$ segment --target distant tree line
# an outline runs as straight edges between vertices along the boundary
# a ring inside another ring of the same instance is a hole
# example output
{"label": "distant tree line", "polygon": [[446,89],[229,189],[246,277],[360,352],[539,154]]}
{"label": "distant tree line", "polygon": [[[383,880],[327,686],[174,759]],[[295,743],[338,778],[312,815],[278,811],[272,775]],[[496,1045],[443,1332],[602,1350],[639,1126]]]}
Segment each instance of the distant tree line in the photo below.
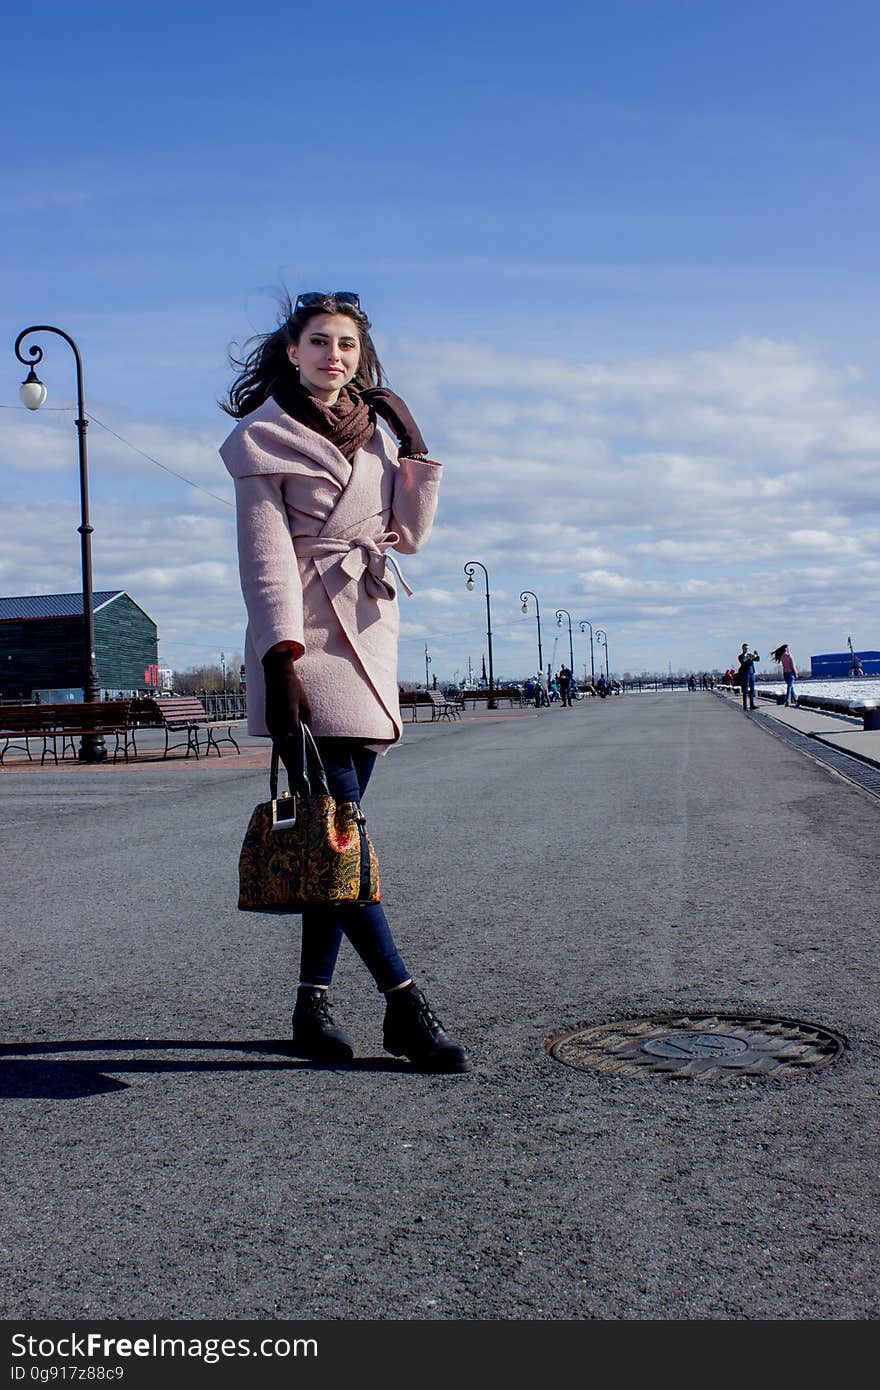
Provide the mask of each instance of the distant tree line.
{"label": "distant tree line", "polygon": [[191,695],[204,691],[210,694],[222,693],[225,687],[226,693],[238,693],[242,688],[240,673],[242,659],[240,653],[236,652],[231,655],[226,667],[225,686],[223,669],[220,664],[210,664],[174,671],[173,692],[184,695]]}

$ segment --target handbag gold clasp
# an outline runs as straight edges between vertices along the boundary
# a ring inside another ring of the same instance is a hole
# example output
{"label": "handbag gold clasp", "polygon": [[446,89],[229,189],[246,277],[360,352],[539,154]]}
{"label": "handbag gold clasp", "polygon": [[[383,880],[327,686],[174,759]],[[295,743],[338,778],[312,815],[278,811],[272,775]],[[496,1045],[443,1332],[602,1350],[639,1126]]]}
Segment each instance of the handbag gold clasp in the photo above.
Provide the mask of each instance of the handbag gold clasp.
{"label": "handbag gold clasp", "polygon": [[297,816],[297,798],[288,793],[284,793],[279,797],[271,800],[271,830],[277,830],[288,828],[296,824]]}

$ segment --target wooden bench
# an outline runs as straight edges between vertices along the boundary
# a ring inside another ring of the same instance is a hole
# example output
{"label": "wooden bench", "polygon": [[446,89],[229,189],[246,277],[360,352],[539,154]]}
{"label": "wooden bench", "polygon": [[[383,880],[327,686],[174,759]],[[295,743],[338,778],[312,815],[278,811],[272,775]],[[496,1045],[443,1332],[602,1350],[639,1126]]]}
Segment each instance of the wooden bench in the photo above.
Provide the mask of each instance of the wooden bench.
{"label": "wooden bench", "polygon": [[[29,744],[31,739],[42,740],[41,766],[50,753],[56,765],[59,761],[58,740],[61,744],[60,757],[78,756],[75,740],[89,734],[115,738],[113,762],[122,754],[128,762],[131,750],[137,757],[136,735],[139,727],[152,726],[165,728],[164,759],[176,748],[184,747],[198,758],[203,750],[207,755],[213,747],[221,757],[220,743],[229,741],[241,753],[229,724],[226,734],[217,734],[200,700],[186,697],[159,698],[144,700],[118,700],[53,704],[24,704],[0,706],[0,767],[8,752],[14,749],[25,753],[31,762],[34,756]],[[169,737],[175,732],[186,733],[186,739],[172,744]],[[199,730],[205,730],[204,751],[199,740]]]}
{"label": "wooden bench", "polygon": [[130,701],[115,701],[69,702],[58,704],[42,703],[0,707],[0,736],[3,740],[3,747],[0,751],[0,766],[10,748],[25,752],[29,761],[33,761],[29,740],[37,737],[42,741],[41,766],[50,752],[56,766],[59,761],[58,742],[60,738],[62,761],[69,755],[78,756],[75,739],[90,734],[115,737],[114,763],[121,750],[128,761],[128,747],[134,746],[131,731]]}
{"label": "wooden bench", "polygon": [[426,691],[400,691],[399,693],[399,703],[402,719],[407,709],[411,711],[410,722],[418,722],[418,705],[428,705]]}
{"label": "wooden bench", "polygon": [[431,715],[432,721],[438,719],[461,719],[462,706],[459,700],[450,700],[439,691],[426,691],[431,707]]}
{"label": "wooden bench", "polygon": [[[494,694],[496,702],[505,699],[509,706],[523,704],[524,700],[523,692],[517,687],[495,687]],[[477,703],[484,704],[488,703],[490,693],[487,688],[470,690],[466,689],[460,692],[459,698],[465,707],[470,700],[472,708],[476,708]]]}
{"label": "wooden bench", "polygon": [[61,739],[61,760],[70,755],[78,757],[75,739],[90,735],[105,737],[113,736],[115,741],[113,756],[114,763],[122,750],[125,761],[128,761],[130,747],[135,747],[132,735],[131,700],[112,700],[76,703],[69,703],[42,707],[54,711],[54,726],[51,735],[56,742],[55,750],[57,763],[57,738]]}
{"label": "wooden bench", "polygon": [[[139,702],[141,706],[147,705],[157,710],[165,736],[165,746],[162,757],[166,758],[175,748],[186,747],[186,758],[192,753],[199,759],[201,751],[198,732],[203,731],[205,735],[205,756],[209,754],[212,747],[221,756],[218,738],[201,701],[196,697],[155,697],[147,701]],[[226,734],[219,735],[219,742],[230,742],[240,754],[240,748],[232,734],[232,726],[228,724]],[[175,733],[185,733],[186,738],[175,743],[170,743],[170,736]]]}
{"label": "wooden bench", "polygon": [[2,766],[6,753],[12,750],[24,752],[30,762],[34,760],[29,745],[31,739],[42,739],[41,765],[45,762],[49,742],[52,741],[54,761],[58,762],[54,739],[54,706],[29,703],[0,706],[0,739],[2,743],[0,750],[0,766]]}
{"label": "wooden bench", "polygon": [[420,707],[430,709],[432,721],[441,718],[455,719],[461,717],[462,706],[459,699],[450,700],[439,691],[416,690],[418,691],[402,691],[398,694],[402,717],[406,709],[412,710],[410,722],[418,722],[418,711]]}

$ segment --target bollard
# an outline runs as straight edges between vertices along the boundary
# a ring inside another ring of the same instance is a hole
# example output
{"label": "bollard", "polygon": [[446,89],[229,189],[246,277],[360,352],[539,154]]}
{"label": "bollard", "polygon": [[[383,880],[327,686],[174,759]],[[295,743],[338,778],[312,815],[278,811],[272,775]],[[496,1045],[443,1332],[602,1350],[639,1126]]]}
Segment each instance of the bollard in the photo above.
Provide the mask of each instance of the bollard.
{"label": "bollard", "polygon": [[880,731],[880,706],[874,704],[872,705],[862,705],[858,711],[862,716],[863,720],[863,727],[865,731]]}

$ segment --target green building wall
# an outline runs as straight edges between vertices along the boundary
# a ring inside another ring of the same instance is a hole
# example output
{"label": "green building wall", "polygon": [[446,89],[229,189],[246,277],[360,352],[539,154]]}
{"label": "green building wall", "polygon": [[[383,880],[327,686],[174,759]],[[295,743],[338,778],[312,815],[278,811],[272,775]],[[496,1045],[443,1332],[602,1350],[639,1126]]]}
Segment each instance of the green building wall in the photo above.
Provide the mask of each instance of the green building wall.
{"label": "green building wall", "polygon": [[[0,698],[29,700],[35,690],[81,691],[84,684],[85,623],[82,616],[57,618],[19,619],[0,623]],[[122,593],[101,606],[95,614],[95,650],[99,687],[111,691],[144,690],[148,688],[148,668],[158,663],[157,626],[127,594]]]}

